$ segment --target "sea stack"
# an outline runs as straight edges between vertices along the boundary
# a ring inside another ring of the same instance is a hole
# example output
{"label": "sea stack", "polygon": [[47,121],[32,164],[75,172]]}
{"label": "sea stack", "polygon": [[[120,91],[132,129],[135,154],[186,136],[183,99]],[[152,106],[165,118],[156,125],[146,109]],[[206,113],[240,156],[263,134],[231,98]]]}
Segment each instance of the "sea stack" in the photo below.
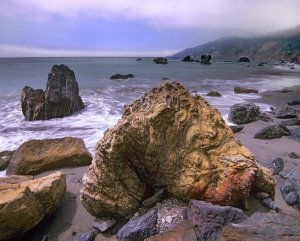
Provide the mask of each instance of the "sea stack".
{"label": "sea stack", "polygon": [[32,121],[39,120],[46,120],[54,118],[58,118],[68,116],[83,109],[85,107],[79,94],[78,84],[76,80],[74,72],[65,65],[54,65],[51,71],[48,75],[48,79],[47,83],[46,90],[39,89],[35,90],[30,87],[26,86],[23,88],[21,98],[22,111],[24,116],[26,120]]}

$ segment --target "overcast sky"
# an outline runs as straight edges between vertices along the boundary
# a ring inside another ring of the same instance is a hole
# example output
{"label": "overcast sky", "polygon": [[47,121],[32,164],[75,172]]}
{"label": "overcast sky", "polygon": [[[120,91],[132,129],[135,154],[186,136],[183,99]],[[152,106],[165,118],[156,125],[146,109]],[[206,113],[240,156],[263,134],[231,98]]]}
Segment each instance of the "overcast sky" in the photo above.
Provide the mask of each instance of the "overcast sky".
{"label": "overcast sky", "polygon": [[0,57],[29,56],[149,56],[168,55],[188,47],[192,47],[225,36],[248,36],[269,33],[294,27],[300,24],[300,0],[0,0]]}

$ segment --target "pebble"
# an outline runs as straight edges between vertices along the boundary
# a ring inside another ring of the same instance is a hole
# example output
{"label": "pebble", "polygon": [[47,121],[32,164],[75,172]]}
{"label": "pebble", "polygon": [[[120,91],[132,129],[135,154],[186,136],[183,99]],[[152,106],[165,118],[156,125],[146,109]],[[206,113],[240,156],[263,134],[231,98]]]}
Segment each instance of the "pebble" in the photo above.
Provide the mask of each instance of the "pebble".
{"label": "pebble", "polygon": [[166,222],[170,224],[171,223],[172,223],[173,218],[171,216],[167,216],[166,218]]}

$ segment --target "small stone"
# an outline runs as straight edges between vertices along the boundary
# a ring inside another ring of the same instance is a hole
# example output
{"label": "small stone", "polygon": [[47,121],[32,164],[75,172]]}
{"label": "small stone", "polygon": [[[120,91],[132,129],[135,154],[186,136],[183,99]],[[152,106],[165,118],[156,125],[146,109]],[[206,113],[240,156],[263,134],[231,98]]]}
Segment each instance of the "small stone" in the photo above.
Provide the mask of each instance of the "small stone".
{"label": "small stone", "polygon": [[171,223],[172,223],[173,218],[171,217],[173,216],[167,216],[166,218],[166,222],[170,224]]}
{"label": "small stone", "polygon": [[106,219],[96,219],[92,226],[97,230],[100,232],[104,232],[106,231],[113,226],[116,222],[116,221],[117,220],[108,218]]}
{"label": "small stone", "polygon": [[275,159],[274,159],[272,163],[273,163],[272,166],[272,171],[273,175],[279,175],[280,172],[283,171],[284,167],[284,160],[281,158],[277,158]]}
{"label": "small stone", "polygon": [[229,126],[233,132],[234,133],[236,133],[242,131],[244,128],[244,126],[238,125],[234,125],[236,126],[230,125],[232,126]]}
{"label": "small stone", "polygon": [[163,217],[161,220],[162,223],[165,223],[166,221]]}
{"label": "small stone", "polygon": [[288,154],[289,157],[293,159],[295,159],[299,158],[299,155],[297,153],[293,152],[292,152]]}
{"label": "small stone", "polygon": [[278,207],[271,198],[267,197],[269,198],[262,199],[261,202],[266,208],[273,210],[277,212],[278,212],[279,208]]}

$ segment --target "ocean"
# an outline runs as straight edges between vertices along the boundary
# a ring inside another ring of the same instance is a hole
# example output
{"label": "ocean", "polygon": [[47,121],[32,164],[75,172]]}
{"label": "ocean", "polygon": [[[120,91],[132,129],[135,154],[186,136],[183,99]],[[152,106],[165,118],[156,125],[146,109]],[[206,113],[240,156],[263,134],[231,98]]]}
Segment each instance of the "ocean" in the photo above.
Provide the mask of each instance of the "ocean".
{"label": "ocean", "polygon": [[[152,58],[143,58],[143,61],[136,61],[136,58],[1,58],[0,63],[0,151],[17,149],[19,145],[28,140],[35,139],[55,138],[69,136],[82,138],[90,151],[93,155],[95,143],[102,137],[104,131],[115,124],[120,117],[124,105],[141,96],[147,91],[165,80],[162,79],[167,77],[170,81],[178,80],[189,89],[191,93],[203,95],[207,100],[220,111],[226,120],[230,106],[236,103],[244,102],[248,99],[256,99],[259,104],[259,94],[233,94],[233,86],[239,86],[255,88],[261,91],[272,90],[300,84],[300,69],[292,70],[285,67],[280,68],[273,63],[268,64],[262,67],[258,67],[256,62],[246,63],[215,61],[210,65],[205,65],[197,63],[189,63],[171,59],[167,65],[158,65],[152,62]],[[69,117],[44,121],[25,121],[21,111],[20,96],[22,88],[27,85],[33,88],[40,88],[45,89],[49,72],[54,64],[65,64],[74,71],[83,101],[86,105],[86,109]],[[110,76],[117,73],[124,74],[132,73],[135,77],[127,80],[109,80]],[[208,97],[204,96],[209,90],[215,90],[221,92],[223,97]],[[264,110],[270,107],[260,102],[259,106]],[[5,173],[1,171],[0,176]]]}

